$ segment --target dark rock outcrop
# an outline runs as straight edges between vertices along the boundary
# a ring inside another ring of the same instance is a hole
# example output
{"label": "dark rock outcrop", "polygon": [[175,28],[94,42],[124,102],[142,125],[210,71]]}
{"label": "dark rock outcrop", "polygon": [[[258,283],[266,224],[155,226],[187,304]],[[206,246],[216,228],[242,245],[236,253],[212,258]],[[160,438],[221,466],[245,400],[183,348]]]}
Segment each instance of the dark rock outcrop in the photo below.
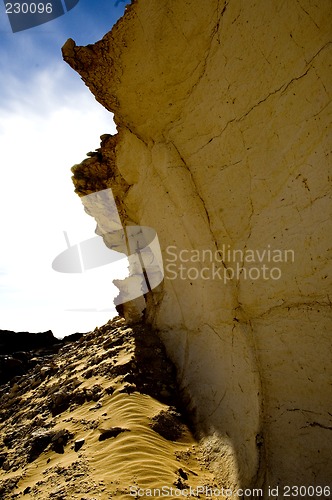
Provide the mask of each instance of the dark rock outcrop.
{"label": "dark rock outcrop", "polygon": [[10,381],[14,383],[16,379],[27,373],[27,371],[39,364],[43,364],[55,354],[66,344],[78,340],[82,337],[83,333],[75,333],[60,340],[54,336],[51,330],[44,332],[33,333],[29,332],[16,332],[8,330],[0,330],[0,385]]}

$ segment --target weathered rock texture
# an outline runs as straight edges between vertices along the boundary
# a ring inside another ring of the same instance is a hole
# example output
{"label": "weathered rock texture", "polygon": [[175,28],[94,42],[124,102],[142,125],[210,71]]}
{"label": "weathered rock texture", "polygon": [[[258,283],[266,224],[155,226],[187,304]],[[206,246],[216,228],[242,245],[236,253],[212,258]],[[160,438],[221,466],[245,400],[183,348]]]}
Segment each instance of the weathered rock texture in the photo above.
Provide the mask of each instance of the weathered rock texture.
{"label": "weathered rock texture", "polygon": [[[78,47],[69,39],[63,48],[64,58],[79,74],[101,104],[114,113],[118,135],[103,139],[99,152],[74,170],[74,183],[80,196],[110,186],[114,191],[123,223],[151,226],[157,231],[164,256],[165,278],[162,286],[147,298],[146,320],[159,329],[168,351],[178,368],[181,381],[210,454],[211,464],[228,486],[272,486],[290,484],[327,484],[331,467],[331,302],[329,296],[328,250],[331,246],[330,172],[328,168],[331,78],[331,4],[329,0],[282,2],[275,0],[242,1],[200,0],[165,1],[137,0],[108,35],[94,45]],[[239,271],[229,250],[292,251],[274,261],[265,254],[262,264],[278,269],[273,276],[248,275],[249,268],[263,266],[258,257],[251,264],[240,254]],[[174,279],[174,260],[186,267],[185,276]],[[217,251],[212,263],[201,260],[203,250]],[[179,262],[193,257],[192,250],[199,250],[200,262]],[[213,277],[210,270],[216,261],[221,273]],[[204,267],[208,267],[200,278],[195,279]],[[97,217],[99,226],[106,222]]]}

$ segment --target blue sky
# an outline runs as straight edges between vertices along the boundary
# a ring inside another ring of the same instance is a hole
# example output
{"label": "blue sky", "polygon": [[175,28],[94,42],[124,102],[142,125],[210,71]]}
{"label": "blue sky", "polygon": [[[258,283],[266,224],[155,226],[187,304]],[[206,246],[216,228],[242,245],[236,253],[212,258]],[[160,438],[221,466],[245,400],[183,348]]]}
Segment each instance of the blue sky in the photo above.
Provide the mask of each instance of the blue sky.
{"label": "blue sky", "polygon": [[[1,177],[0,218],[1,243],[0,250],[0,329],[42,331],[50,329],[59,337],[78,331],[87,331],[115,316],[113,298],[118,292],[111,279],[124,277],[127,265],[124,261],[76,275],[56,273],[52,268],[52,260],[66,248],[64,230],[73,244],[94,236],[95,221],[85,214],[78,196],[74,194],[70,169],[72,165],[84,160],[86,153],[99,147],[99,135],[116,132],[112,116],[97,102],[76,73],[62,61],[61,47],[70,36],[79,45],[93,43],[101,38],[123,14],[126,2],[117,2],[110,0],[80,0],[77,6],[64,15],[46,24],[13,34],[2,2],[0,2],[0,165]],[[100,312],[69,312],[68,309],[96,309]]]}

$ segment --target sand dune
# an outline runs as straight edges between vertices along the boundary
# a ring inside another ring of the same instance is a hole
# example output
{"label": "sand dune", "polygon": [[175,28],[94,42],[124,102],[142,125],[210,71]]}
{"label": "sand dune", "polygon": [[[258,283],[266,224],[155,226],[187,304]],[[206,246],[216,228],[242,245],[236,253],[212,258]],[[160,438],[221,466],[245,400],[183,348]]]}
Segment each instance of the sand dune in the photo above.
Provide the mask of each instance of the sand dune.
{"label": "sand dune", "polygon": [[153,492],[174,499],[191,487],[193,495],[198,486],[217,487],[212,473],[208,471],[199,445],[189,427],[176,386],[174,368],[166,358],[163,347],[156,336],[144,326],[138,325],[128,328],[122,319],[117,318],[63,348],[43,366],[37,366],[27,374],[1,387],[1,455],[0,498],[76,499],[149,497]]}

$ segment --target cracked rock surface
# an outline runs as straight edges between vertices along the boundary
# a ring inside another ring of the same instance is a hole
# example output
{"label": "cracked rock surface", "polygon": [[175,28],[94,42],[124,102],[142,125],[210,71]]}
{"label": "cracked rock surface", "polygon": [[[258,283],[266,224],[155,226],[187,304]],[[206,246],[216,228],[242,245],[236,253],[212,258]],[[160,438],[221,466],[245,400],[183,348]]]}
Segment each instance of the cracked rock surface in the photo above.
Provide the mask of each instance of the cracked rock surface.
{"label": "cracked rock surface", "polygon": [[[222,476],[230,486],[260,486],[267,492],[268,486],[325,484],[330,481],[331,459],[331,281],[331,167],[331,36],[332,14],[330,1],[298,0],[294,2],[215,0],[203,3],[198,0],[156,2],[137,0],[128,8],[124,16],[104,38],[93,45],[79,47],[70,39],[63,48],[64,59],[78,72],[98,101],[114,114],[118,135],[103,138],[98,152],[73,169],[75,186],[79,196],[110,187],[114,192],[122,223],[150,226],[157,231],[166,271],[162,286],[146,295],[145,320],[157,327],[170,357],[175,363],[198,429],[206,440],[206,454],[216,475]],[[107,224],[101,213],[94,214],[99,226]],[[127,285],[118,283],[122,294]],[[186,268],[181,278],[180,263]],[[270,269],[264,276],[262,266]]]}

